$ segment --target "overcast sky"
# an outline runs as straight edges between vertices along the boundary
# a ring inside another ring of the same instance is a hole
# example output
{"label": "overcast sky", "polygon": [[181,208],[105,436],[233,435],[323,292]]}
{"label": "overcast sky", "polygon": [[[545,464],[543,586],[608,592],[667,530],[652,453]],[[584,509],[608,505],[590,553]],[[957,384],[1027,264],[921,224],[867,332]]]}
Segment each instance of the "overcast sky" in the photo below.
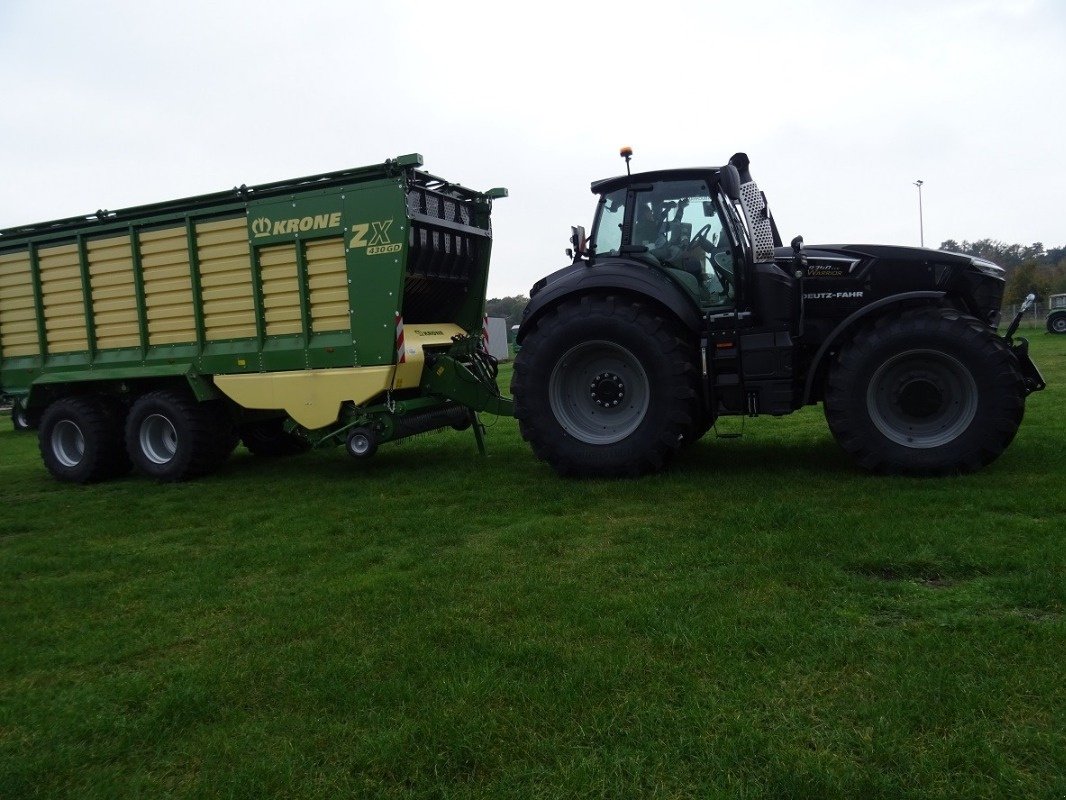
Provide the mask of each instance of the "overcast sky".
{"label": "overcast sky", "polygon": [[428,171],[479,190],[505,185],[512,195],[496,204],[491,296],[525,293],[537,278],[563,265],[570,224],[592,224],[590,181],[624,172],[618,146],[634,147],[634,170],[718,164],[745,150],[786,240],[801,232],[808,242],[919,243],[916,179],[924,180],[925,243],[989,237],[1011,242],[1066,245],[1066,2],[1059,0],[899,0],[892,2],[698,2],[642,3],[374,2],[201,2],[0,0],[0,73],[4,76],[0,118],[0,228],[373,163],[408,152],[423,153]]}

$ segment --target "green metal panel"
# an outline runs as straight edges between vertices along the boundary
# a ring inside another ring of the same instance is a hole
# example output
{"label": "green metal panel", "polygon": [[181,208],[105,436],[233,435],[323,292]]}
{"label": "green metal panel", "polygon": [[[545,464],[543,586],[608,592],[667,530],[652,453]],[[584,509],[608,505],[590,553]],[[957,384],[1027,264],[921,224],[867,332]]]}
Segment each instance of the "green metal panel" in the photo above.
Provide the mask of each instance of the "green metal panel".
{"label": "green metal panel", "polygon": [[138,333],[140,341],[140,357],[143,361],[146,357],[149,345],[149,338],[141,259],[140,252],[139,232],[135,226],[130,225],[128,229],[130,240],[136,311],[138,319]]}
{"label": "green metal panel", "polygon": [[196,238],[195,219],[188,216],[185,220],[187,251],[190,270],[192,304],[197,348],[202,353],[205,343],[205,332],[202,294],[200,276],[198,251]]}
{"label": "green metal panel", "polygon": [[43,294],[37,244],[31,243],[29,247],[29,252],[31,268],[31,276],[35,308],[39,349],[38,359],[42,364],[48,353],[47,333],[44,313]]}
{"label": "green metal panel", "polygon": [[91,363],[96,352],[95,327],[87,250],[84,236],[80,234],[77,238],[77,251],[85,317],[86,339],[88,359]]}
{"label": "green metal panel", "polygon": [[395,363],[396,314],[400,310],[403,292],[407,217],[403,182],[398,180],[374,181],[357,187],[344,195],[344,215],[347,233],[346,251],[353,338],[358,364],[367,366]]}

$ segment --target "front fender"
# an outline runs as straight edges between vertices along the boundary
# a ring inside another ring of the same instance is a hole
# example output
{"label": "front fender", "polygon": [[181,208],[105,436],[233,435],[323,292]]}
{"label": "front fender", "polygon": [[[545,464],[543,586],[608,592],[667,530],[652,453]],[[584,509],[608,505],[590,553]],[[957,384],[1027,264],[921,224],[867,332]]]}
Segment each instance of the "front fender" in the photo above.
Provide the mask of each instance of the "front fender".
{"label": "front fender", "polygon": [[613,258],[598,260],[593,264],[581,260],[538,281],[531,292],[531,301],[526,305],[516,340],[520,345],[525,335],[547,311],[566,298],[597,291],[618,293],[647,298],[666,309],[692,331],[697,332],[701,329],[701,313],[694,300],[670,278],[655,268],[627,259]]}
{"label": "front fender", "polygon": [[808,370],[802,403],[809,404],[816,402],[816,394],[824,382],[831,352],[843,342],[847,335],[874,314],[890,307],[912,301],[920,301],[935,303],[942,301],[947,293],[942,291],[914,291],[888,296],[857,310],[838,324],[820,346]]}

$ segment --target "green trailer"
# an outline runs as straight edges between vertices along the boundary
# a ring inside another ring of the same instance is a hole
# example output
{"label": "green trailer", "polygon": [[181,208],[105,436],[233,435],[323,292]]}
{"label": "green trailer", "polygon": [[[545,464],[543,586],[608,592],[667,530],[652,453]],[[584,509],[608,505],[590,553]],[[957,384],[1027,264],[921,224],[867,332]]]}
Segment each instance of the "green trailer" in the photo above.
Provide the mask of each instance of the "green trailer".
{"label": "green trailer", "polygon": [[478,411],[509,415],[513,405],[497,390],[495,363],[480,347],[491,244],[490,206],[507,190],[474,191],[422,171],[423,157],[413,153],[381,164],[122,210],[0,230],[0,390],[38,433],[44,463],[56,478],[79,482],[97,481],[125,473],[132,467],[159,480],[179,480],[210,472],[242,441],[253,453],[271,455],[342,443],[354,456],[368,457],[381,443],[436,429],[472,427],[483,450]]}

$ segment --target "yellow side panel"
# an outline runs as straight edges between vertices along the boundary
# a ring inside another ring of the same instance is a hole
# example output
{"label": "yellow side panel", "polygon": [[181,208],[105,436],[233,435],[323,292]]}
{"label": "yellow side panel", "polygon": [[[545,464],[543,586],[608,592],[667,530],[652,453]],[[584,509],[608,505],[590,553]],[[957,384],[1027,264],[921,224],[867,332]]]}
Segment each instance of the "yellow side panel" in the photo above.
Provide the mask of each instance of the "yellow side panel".
{"label": "yellow side panel", "polygon": [[295,244],[263,248],[259,252],[260,278],[267,335],[293,334],[302,332],[298,278]]}
{"label": "yellow side panel", "polygon": [[350,329],[351,323],[349,315],[348,284],[343,238],[337,237],[318,240],[307,244],[305,253],[307,266],[312,330],[318,332]]}
{"label": "yellow side panel", "polygon": [[414,389],[420,384],[425,363],[425,347],[448,345],[454,335],[463,333],[461,328],[450,323],[405,326],[405,363],[395,366],[362,367],[214,376],[215,385],[239,405],[251,409],[281,409],[303,427],[312,430],[332,424],[338,419],[342,402],[349,401],[360,405],[388,389]]}
{"label": "yellow side panel", "polygon": [[394,371],[392,366],[382,366],[236,375],[217,375],[214,380],[216,386],[239,405],[251,409],[282,409],[299,424],[311,430],[327,426],[338,419],[341,404],[346,401],[362,403],[390,387]]}
{"label": "yellow side panel", "polygon": [[88,344],[84,303],[77,245],[69,244],[38,249],[38,261],[45,320],[47,345],[50,353],[88,351]]}
{"label": "yellow side panel", "polygon": [[239,338],[251,338],[256,336],[250,252],[245,216],[232,219],[196,224],[196,233],[203,311],[205,338],[210,341]]}
{"label": "yellow side panel", "polygon": [[0,358],[39,355],[39,348],[29,255],[28,251],[0,255]]}
{"label": "yellow side panel", "polygon": [[154,345],[196,342],[192,294],[191,273],[185,227],[182,226],[145,232],[140,235],[140,250],[145,300],[148,322],[149,344]]}
{"label": "yellow side panel", "polygon": [[91,240],[86,243],[93,306],[96,346],[100,349],[139,347],[140,341],[137,319],[131,238],[127,235],[107,239]]}

